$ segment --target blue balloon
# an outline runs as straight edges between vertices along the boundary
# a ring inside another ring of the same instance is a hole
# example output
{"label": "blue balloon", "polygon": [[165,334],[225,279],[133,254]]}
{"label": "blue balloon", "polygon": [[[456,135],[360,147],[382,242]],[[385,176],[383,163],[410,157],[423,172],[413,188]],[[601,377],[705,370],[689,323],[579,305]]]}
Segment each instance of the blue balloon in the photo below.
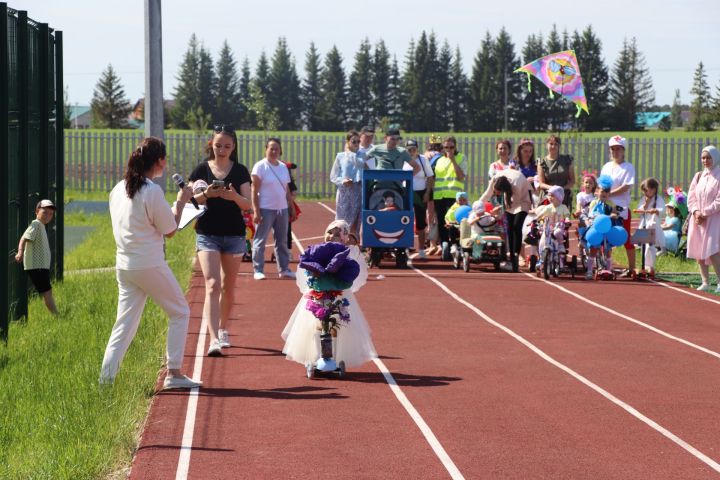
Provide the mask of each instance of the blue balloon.
{"label": "blue balloon", "polygon": [[613,226],[607,234],[607,239],[611,246],[615,247],[620,246],[626,243],[628,236],[627,231],[621,226]]}
{"label": "blue balloon", "polygon": [[458,223],[460,223],[464,218],[468,218],[469,215],[472,209],[472,207],[468,205],[465,205],[458,207],[455,212],[455,218]]}
{"label": "blue balloon", "polygon": [[593,224],[587,231],[585,237],[586,242],[589,247],[597,247],[601,245],[603,241],[604,235],[596,230]]}
{"label": "blue balloon", "polygon": [[611,218],[607,215],[601,214],[597,215],[593,221],[593,226],[599,233],[604,234],[608,233],[612,226]]}

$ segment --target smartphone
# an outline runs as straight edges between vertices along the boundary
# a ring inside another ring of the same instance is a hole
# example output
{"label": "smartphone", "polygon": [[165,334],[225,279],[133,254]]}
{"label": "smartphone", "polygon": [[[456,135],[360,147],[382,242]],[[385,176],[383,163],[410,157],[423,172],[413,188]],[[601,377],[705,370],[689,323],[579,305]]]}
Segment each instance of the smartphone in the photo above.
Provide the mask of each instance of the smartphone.
{"label": "smartphone", "polygon": [[213,187],[220,188],[224,188],[225,186],[225,182],[222,180],[213,180],[212,185]]}

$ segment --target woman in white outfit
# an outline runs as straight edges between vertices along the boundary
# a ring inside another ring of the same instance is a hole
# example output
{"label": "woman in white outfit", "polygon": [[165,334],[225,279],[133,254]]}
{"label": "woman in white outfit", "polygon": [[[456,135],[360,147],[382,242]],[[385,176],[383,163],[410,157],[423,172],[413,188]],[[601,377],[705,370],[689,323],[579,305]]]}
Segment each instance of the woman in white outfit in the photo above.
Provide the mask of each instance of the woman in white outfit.
{"label": "woman in white outfit", "polygon": [[152,182],[153,178],[161,176],[167,164],[165,144],[159,139],[149,136],[130,155],[123,180],[114,187],[110,194],[110,215],[117,248],[116,257],[116,275],[119,291],[117,315],[104,356],[100,377],[100,384],[112,384],[126,352],[136,333],[147,297],[151,297],[169,316],[167,344],[167,374],[164,381],[164,388],[194,388],[202,384],[183,375],[180,370],[182,365],[190,312],[186,299],[164,257],[164,237],[172,237],[176,231],[184,205],[192,195],[191,187],[185,187],[178,193],[176,206],[171,209],[165,200],[162,189]]}

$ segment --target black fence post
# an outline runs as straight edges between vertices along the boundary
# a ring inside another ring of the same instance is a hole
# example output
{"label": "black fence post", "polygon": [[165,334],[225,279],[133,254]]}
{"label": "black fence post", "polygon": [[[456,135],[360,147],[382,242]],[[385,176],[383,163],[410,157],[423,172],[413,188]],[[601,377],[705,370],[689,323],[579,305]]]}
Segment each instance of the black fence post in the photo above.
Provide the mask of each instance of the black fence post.
{"label": "black fence post", "polygon": [[59,281],[63,279],[64,267],[64,160],[65,147],[64,128],[65,110],[63,76],[63,37],[61,31],[55,31],[55,38],[54,60],[55,72],[55,126],[56,130],[55,141],[55,194],[54,199],[57,207],[55,223],[56,227],[56,249],[53,256],[55,263],[55,278]]}
{"label": "black fence post", "polygon": [[[10,268],[15,268],[15,262],[10,253],[9,239],[7,234],[2,234],[0,238],[0,251],[6,254],[6,260],[0,263],[0,277],[4,284],[0,289],[0,339],[7,343],[10,315],[2,313],[10,311],[10,285],[9,278]],[[8,8],[6,3],[0,3],[0,91],[7,92],[9,88],[9,51],[8,40]],[[8,137],[9,121],[8,109],[9,105],[8,95],[3,93],[0,97],[0,151],[6,160],[0,162],[0,177],[6,182],[10,182],[9,171],[10,158],[6,157],[9,150],[9,141]],[[5,190],[3,200],[0,204],[0,225],[8,225],[9,217],[9,209],[8,194]]]}

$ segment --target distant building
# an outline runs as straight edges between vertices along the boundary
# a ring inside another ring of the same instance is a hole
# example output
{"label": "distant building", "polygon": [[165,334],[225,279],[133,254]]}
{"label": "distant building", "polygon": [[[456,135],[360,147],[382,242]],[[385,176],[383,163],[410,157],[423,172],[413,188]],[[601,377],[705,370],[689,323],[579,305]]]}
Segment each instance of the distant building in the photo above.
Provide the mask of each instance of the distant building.
{"label": "distant building", "polygon": [[91,106],[80,106],[76,105],[74,106],[70,105],[70,129],[85,129],[90,128],[91,124],[92,117]]}

